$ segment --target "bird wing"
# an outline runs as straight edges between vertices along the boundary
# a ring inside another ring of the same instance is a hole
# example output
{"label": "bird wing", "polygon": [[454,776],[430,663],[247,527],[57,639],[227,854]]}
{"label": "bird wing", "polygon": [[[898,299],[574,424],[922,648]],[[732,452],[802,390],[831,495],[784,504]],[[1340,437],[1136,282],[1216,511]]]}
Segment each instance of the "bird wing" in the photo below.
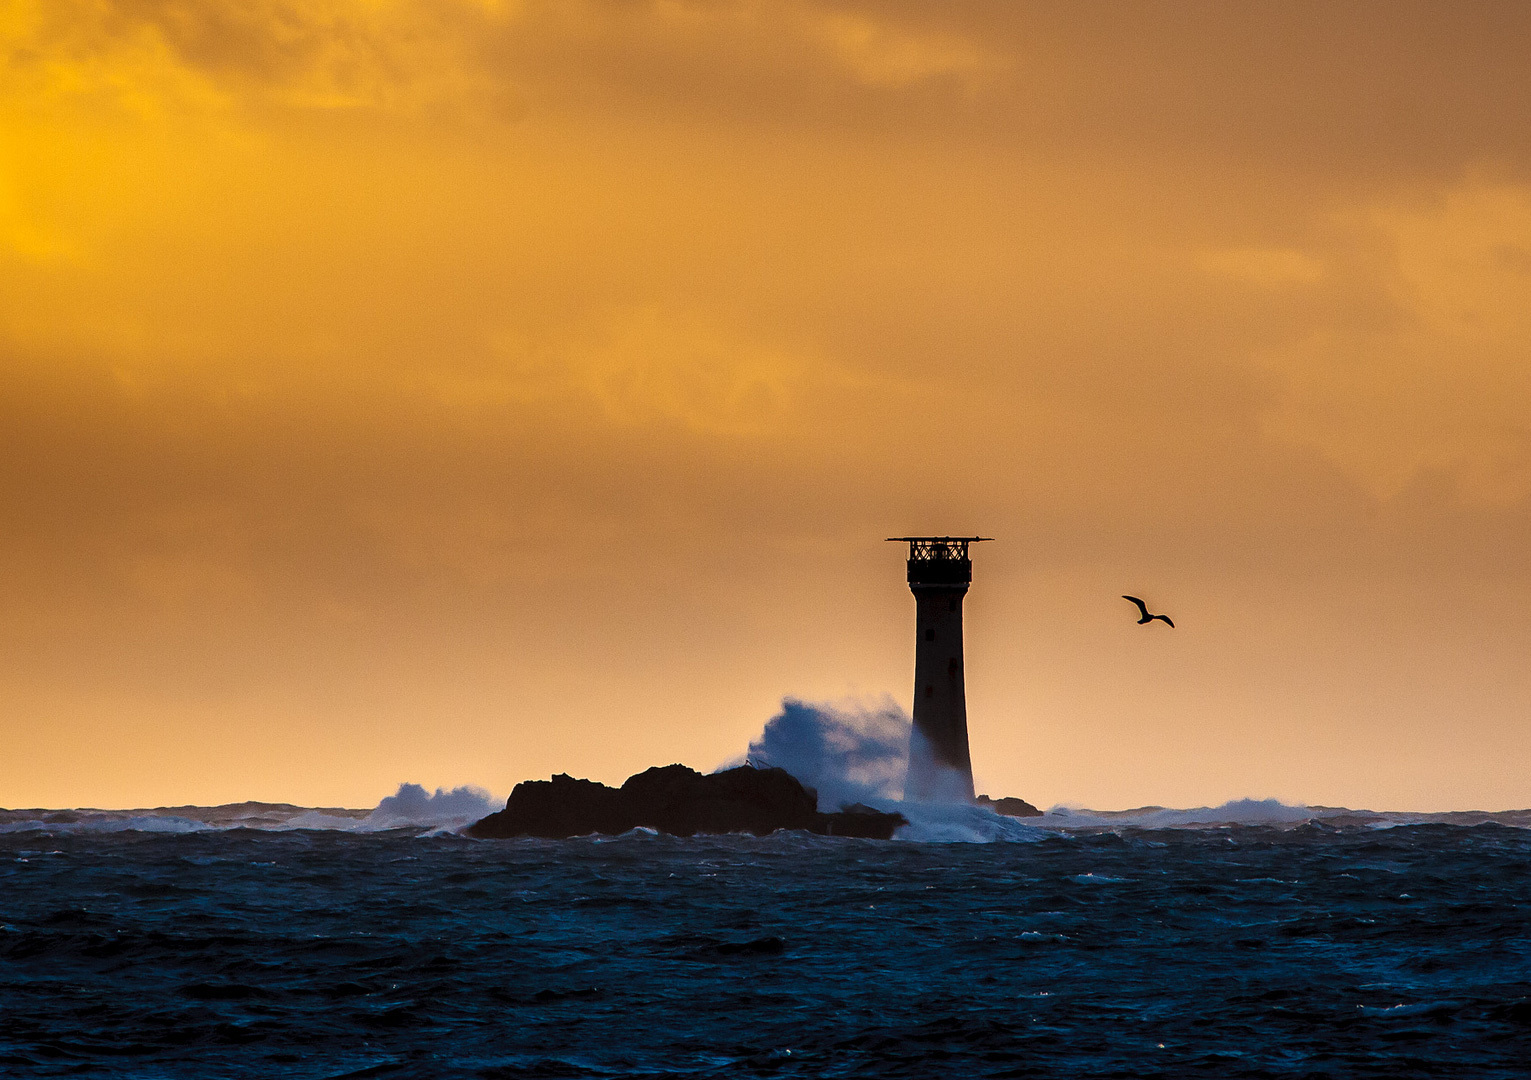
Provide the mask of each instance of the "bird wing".
{"label": "bird wing", "polygon": [[1122,598],[1130,601],[1138,607],[1144,617],[1148,617],[1148,613],[1145,602],[1138,598],[1124,594]]}
{"label": "bird wing", "polygon": [[1171,628],[1175,627],[1173,621],[1167,616],[1160,614],[1152,616],[1152,618],[1161,620],[1167,623]]}

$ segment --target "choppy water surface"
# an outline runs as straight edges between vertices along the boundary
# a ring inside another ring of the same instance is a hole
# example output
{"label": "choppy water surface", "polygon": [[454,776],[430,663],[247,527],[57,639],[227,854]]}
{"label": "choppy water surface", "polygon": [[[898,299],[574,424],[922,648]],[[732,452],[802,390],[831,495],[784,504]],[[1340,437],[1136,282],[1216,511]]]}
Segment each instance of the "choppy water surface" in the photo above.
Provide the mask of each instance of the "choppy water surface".
{"label": "choppy water surface", "polygon": [[1029,842],[970,844],[851,841],[803,837],[469,842],[449,835],[233,829],[170,834],[21,829],[0,836],[0,1074],[7,1076],[216,1077],[993,1076],[1526,1077],[1531,1064],[1531,831],[1494,824],[1367,828],[1245,826],[1034,834]]}

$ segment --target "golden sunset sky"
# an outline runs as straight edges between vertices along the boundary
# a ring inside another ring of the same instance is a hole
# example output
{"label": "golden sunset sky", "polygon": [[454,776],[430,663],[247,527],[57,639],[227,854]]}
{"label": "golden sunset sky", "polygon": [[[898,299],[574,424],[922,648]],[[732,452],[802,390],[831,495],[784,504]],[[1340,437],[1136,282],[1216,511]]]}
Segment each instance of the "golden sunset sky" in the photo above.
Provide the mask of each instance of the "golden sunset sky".
{"label": "golden sunset sky", "polygon": [[[708,769],[740,753],[782,700],[911,699],[914,606],[891,534],[984,533],[966,609],[970,730],[979,791],[1094,807],[1208,804],[1243,796],[1396,810],[1531,807],[1531,5],[1518,2],[1047,3],[773,0],[0,0],[0,806],[123,806],[258,799],[368,806],[403,780],[494,789],[561,770],[610,782],[670,760]],[[1178,625],[1138,627],[1122,593],[1139,594]]]}

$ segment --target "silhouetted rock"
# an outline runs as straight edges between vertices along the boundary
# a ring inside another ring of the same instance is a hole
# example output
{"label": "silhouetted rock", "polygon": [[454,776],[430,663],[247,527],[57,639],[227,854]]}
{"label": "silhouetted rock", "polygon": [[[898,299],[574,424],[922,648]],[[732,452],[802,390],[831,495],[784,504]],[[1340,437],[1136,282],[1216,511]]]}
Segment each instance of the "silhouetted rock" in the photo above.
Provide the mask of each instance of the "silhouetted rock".
{"label": "silhouetted rock", "polygon": [[1019,818],[1043,816],[1044,812],[1022,799],[1011,797],[1005,797],[998,799],[992,799],[986,795],[978,795],[975,801],[980,805],[986,806],[1001,815]]}
{"label": "silhouetted rock", "polygon": [[617,834],[634,828],[638,823],[620,791],[599,783],[559,774],[546,781],[527,781],[517,784],[507,802],[506,808],[469,826],[468,834],[478,836],[508,836],[525,835],[554,838],[601,833]]}
{"label": "silhouetted rock", "polygon": [[783,769],[757,769],[746,766],[707,776],[677,764],[652,768],[629,778],[620,789],[640,824],[674,835],[689,836],[698,833],[750,833],[760,836],[779,829],[815,831],[816,796]]}
{"label": "silhouetted rock", "polygon": [[887,839],[906,821],[901,815],[885,813],[858,805],[835,814],[818,813],[815,794],[783,769],[741,767],[706,776],[679,764],[652,768],[629,778],[620,789],[560,774],[547,781],[526,781],[515,785],[504,810],[487,816],[465,829],[468,835],[481,838],[524,836],[563,838],[597,833],[618,834],[640,826],[673,835],[689,836],[701,833],[748,833],[761,836],[780,829],[799,830],[825,835]]}
{"label": "silhouetted rock", "polygon": [[838,813],[816,815],[823,827],[813,830],[826,835],[875,839],[889,839],[897,827],[907,823],[907,819],[897,813],[886,813],[860,803],[843,806]]}

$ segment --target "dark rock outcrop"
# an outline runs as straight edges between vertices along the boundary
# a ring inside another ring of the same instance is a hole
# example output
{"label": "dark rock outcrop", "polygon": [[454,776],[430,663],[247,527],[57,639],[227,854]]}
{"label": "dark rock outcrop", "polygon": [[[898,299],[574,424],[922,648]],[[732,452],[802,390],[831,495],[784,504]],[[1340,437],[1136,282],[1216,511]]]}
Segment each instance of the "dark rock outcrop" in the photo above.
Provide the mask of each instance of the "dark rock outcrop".
{"label": "dark rock outcrop", "polygon": [[559,774],[546,781],[528,781],[517,784],[507,802],[506,809],[486,817],[468,827],[467,834],[477,836],[502,836],[529,835],[557,838],[596,833],[618,834],[635,827],[634,816],[619,790],[591,781]]}
{"label": "dark rock outcrop", "polygon": [[1014,797],[1004,797],[997,799],[992,799],[986,795],[978,795],[975,801],[980,805],[988,807],[1000,815],[1019,818],[1043,816],[1044,812],[1022,799]]}
{"label": "dark rock outcrop", "polygon": [[465,829],[468,835],[481,838],[524,836],[563,838],[599,833],[618,834],[640,826],[679,837],[703,833],[748,833],[761,836],[780,829],[799,830],[825,835],[888,839],[907,819],[859,805],[831,814],[818,812],[815,793],[782,769],[741,767],[706,776],[679,764],[650,769],[629,778],[619,789],[560,773],[547,781],[525,781],[515,786],[504,810],[484,818]]}

